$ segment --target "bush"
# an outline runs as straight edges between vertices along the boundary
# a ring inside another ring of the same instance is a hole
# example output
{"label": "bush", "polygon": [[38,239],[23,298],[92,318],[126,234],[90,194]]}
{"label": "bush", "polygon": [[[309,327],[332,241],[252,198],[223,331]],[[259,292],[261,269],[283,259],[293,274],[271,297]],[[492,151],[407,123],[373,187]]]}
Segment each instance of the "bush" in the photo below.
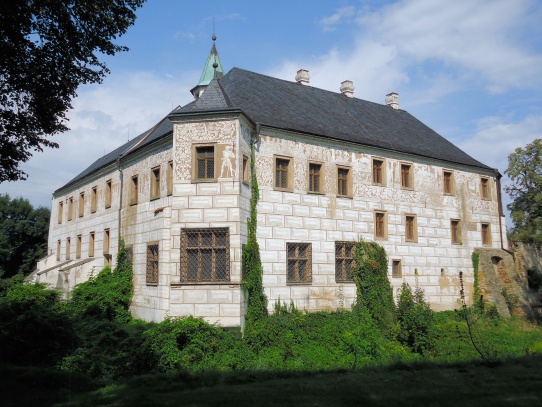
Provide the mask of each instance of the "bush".
{"label": "bush", "polygon": [[541,286],[542,288],[542,273],[537,270],[538,269],[532,268],[527,270],[527,274],[528,284],[529,287],[536,290],[540,289]]}

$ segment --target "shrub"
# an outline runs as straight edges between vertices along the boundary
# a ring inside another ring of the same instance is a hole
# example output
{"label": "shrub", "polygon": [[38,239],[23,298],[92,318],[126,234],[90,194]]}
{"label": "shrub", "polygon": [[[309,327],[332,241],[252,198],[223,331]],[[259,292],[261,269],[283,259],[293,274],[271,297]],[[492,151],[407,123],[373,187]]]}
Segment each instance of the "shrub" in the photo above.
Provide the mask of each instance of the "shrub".
{"label": "shrub", "polygon": [[527,272],[528,286],[533,289],[538,290],[541,286],[542,288],[542,273],[537,270],[538,269],[532,268],[527,270]]}

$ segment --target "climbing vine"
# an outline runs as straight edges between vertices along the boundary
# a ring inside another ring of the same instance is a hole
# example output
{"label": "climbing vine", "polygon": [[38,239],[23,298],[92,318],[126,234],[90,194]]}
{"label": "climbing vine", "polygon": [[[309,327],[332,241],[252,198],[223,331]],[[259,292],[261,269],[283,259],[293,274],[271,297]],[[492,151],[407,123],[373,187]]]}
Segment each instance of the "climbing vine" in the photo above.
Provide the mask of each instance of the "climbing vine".
{"label": "climbing vine", "polygon": [[251,183],[250,214],[247,222],[248,236],[246,245],[244,245],[242,255],[242,284],[243,290],[247,304],[247,309],[245,318],[247,326],[248,325],[267,316],[267,305],[268,301],[264,291],[262,278],[263,270],[260,257],[260,251],[256,236],[257,222],[257,205],[259,198],[259,190],[255,167],[255,140],[251,139],[250,167],[251,175]]}
{"label": "climbing vine", "polygon": [[479,253],[473,252],[471,257],[473,266],[474,273],[473,292],[473,300],[474,306],[477,311],[482,312],[484,307],[483,300],[480,294],[479,281]]}

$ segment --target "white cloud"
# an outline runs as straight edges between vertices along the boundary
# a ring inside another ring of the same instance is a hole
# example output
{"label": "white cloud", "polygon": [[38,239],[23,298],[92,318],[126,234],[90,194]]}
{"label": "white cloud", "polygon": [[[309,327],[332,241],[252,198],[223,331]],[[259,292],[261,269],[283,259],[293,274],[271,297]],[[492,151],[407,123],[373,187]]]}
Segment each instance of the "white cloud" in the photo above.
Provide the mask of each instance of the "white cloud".
{"label": "white cloud", "polygon": [[354,6],[348,6],[339,9],[335,11],[335,13],[328,17],[326,17],[320,20],[324,31],[333,31],[339,23],[351,17],[355,14],[356,10]]}

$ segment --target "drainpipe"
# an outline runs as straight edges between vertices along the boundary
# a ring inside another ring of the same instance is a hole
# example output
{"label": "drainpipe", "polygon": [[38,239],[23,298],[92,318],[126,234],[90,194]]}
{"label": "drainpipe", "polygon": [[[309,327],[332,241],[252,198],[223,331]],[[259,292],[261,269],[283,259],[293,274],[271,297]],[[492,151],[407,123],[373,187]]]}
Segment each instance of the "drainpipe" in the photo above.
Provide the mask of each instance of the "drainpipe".
{"label": "drainpipe", "polygon": [[506,252],[510,254],[513,258],[515,263],[515,254],[511,251],[505,248],[504,247],[502,233],[503,233],[502,222],[502,217],[504,216],[502,202],[501,183],[500,181],[503,176],[499,173],[498,169],[494,169],[496,178],[497,194],[498,204],[499,226],[501,249]]}
{"label": "drainpipe", "polygon": [[119,201],[118,220],[118,251],[120,250],[121,228],[121,220],[123,201],[123,172],[120,165],[120,156],[116,161],[118,172],[119,170],[120,186],[120,197]]}

